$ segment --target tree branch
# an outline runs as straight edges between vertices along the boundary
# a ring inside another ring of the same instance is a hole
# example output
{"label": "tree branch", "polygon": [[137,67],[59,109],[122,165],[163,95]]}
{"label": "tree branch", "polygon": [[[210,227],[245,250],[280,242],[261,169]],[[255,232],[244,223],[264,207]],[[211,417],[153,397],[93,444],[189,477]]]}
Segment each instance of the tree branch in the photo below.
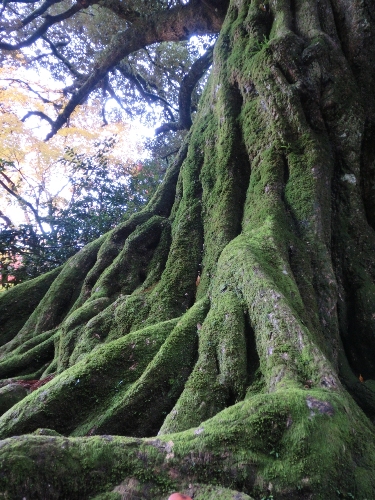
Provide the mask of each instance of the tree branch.
{"label": "tree branch", "polygon": [[120,98],[117,96],[109,81],[108,75],[107,75],[104,80],[104,85],[103,90],[109,94],[111,98],[113,98],[122,109],[125,110]]}
{"label": "tree branch", "polygon": [[53,120],[44,113],[40,111],[29,111],[21,120],[22,122],[26,121],[29,117],[34,115],[39,117],[45,120],[53,127],[54,124]]}
{"label": "tree branch", "polygon": [[36,3],[39,1],[37,0],[3,0],[3,5],[7,6],[10,3],[27,3],[25,4],[32,3]]}
{"label": "tree branch", "polygon": [[21,21],[22,25],[25,26],[46,12],[50,6],[59,3],[60,3],[64,0],[46,0],[40,7],[36,9],[28,16]]}
{"label": "tree branch", "polygon": [[129,64],[128,64],[123,61],[121,61],[119,65],[116,66],[116,68],[121,74],[124,77],[134,84],[134,85],[143,98],[147,101],[151,102],[155,102],[159,101],[163,105],[165,109],[168,113],[172,121],[176,120],[175,119],[171,110],[172,106],[162,97],[156,94],[154,94],[144,89],[147,87],[147,82],[141,75],[134,73]]}
{"label": "tree branch", "polygon": [[[1,186],[11,195],[16,198],[18,202],[22,205],[27,206],[32,212],[34,216],[35,220],[39,227],[43,235],[46,235],[41,223],[41,220],[37,211],[32,205],[31,203],[30,203],[17,193],[15,192],[10,188],[0,179],[0,186]],[[11,180],[4,172],[0,172],[0,175],[4,177],[5,178],[7,182],[14,186],[14,184]]]}
{"label": "tree branch", "polygon": [[130,2],[126,2],[126,7],[121,1],[115,0],[102,0],[97,3],[102,6],[110,10],[114,13],[119,17],[127,21],[132,23],[138,20],[141,16],[138,10],[130,7]]}
{"label": "tree branch", "polygon": [[14,225],[10,219],[0,210],[0,218],[1,218],[5,221],[6,225],[6,227],[14,227]]}
{"label": "tree branch", "polygon": [[82,3],[84,2],[78,2],[65,12],[54,16],[48,14],[44,16],[45,20],[43,24],[38,28],[34,32],[34,33],[24,40],[18,43],[13,45],[5,42],[0,42],[0,50],[17,50],[24,47],[29,46],[37,40],[42,37],[51,26],[71,17],[82,9],[88,7]]}
{"label": "tree branch", "polygon": [[[68,69],[76,78],[81,80],[83,79],[85,75],[81,73],[72,65],[68,59],[63,56],[59,51],[58,53],[57,47],[54,43],[47,38],[47,36],[43,36],[41,37],[50,47],[53,55],[63,63]],[[61,43],[60,46],[62,45]]]}
{"label": "tree branch", "polygon": [[196,60],[191,67],[190,71],[185,76],[182,81],[179,92],[179,122],[165,123],[156,129],[155,133],[158,134],[171,130],[181,130],[185,129],[188,130],[192,126],[191,113],[191,99],[192,93],[196,85],[211,65],[212,63],[214,45],[207,50],[205,54]]}
{"label": "tree branch", "polygon": [[43,97],[39,92],[35,90],[26,82],[20,79],[12,78],[1,78],[0,80],[4,81],[8,81],[12,82],[17,83],[24,86],[28,90],[33,93],[44,103],[49,104],[53,104],[53,102]]}

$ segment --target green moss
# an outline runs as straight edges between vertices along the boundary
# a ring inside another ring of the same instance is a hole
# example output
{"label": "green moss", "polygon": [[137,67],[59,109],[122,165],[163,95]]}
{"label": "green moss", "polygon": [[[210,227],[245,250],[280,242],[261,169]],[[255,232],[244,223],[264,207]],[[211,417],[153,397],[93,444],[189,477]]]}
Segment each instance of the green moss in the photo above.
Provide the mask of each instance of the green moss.
{"label": "green moss", "polygon": [[[127,388],[141,375],[175,325],[178,320],[172,320],[142,330],[117,340],[101,346],[95,350],[83,360],[56,377],[47,384],[31,394],[2,417],[0,427],[3,436],[32,431],[39,427],[52,428],[64,434],[72,432],[78,425],[83,426],[85,421],[99,420],[102,413],[101,405],[108,406],[113,398],[117,398],[118,393],[126,392]],[[80,407],[80,412],[71,412],[72,407]],[[92,430],[85,427],[86,432]]]}
{"label": "green moss", "polygon": [[29,375],[40,368],[44,372],[46,363],[52,361],[54,354],[54,344],[57,333],[53,330],[39,335],[36,339],[32,339],[23,345],[17,348],[7,356],[5,360],[0,363],[0,378],[7,378],[17,376]]}
{"label": "green moss", "polygon": [[74,304],[87,273],[95,263],[98,250],[105,237],[102,237],[86,246],[79,252],[68,260],[44,296],[14,340],[12,344],[12,348],[18,346],[38,334],[54,329],[62,321]]}
{"label": "green moss", "polygon": [[[64,438],[54,435],[11,438],[1,443],[0,462],[4,473],[0,478],[1,490],[10,496],[37,495],[41,485],[51,484],[48,498],[80,498],[106,492],[143,491],[143,498],[165,499],[174,491],[194,492],[198,498],[222,490],[224,498],[232,498],[240,489],[244,494],[253,492],[261,497],[268,492],[276,498],[296,498],[300,495],[313,495],[317,499],[336,498],[338,483],[342,493],[347,494],[355,489],[355,499],[364,500],[374,488],[374,479],[371,473],[375,458],[369,439],[373,440],[373,430],[361,413],[345,396],[325,390],[288,390],[270,394],[259,395],[226,409],[196,428],[154,439],[131,439],[105,435],[89,438]],[[32,477],[34,481],[26,481],[25,477]]]}
{"label": "green moss", "polygon": [[154,250],[157,246],[164,228],[169,226],[168,221],[161,217],[157,216],[153,216],[137,227],[133,231],[127,238],[121,250],[111,265],[107,267],[100,277],[96,284],[91,297],[109,297],[119,292],[126,294],[132,293],[138,286],[142,284],[146,276],[146,272],[149,261],[152,257]]}
{"label": "green moss", "polygon": [[27,396],[28,392],[26,388],[23,387],[19,384],[13,383],[12,383],[0,388],[0,416],[7,411],[7,410]]}
{"label": "green moss", "polygon": [[[97,415],[74,431],[74,435],[86,434],[85,430],[95,427],[95,433],[109,432],[119,434],[130,434],[140,436],[151,435],[158,431],[167,414],[179,396],[191,371],[196,358],[197,340],[197,324],[203,321],[207,311],[207,301],[201,300],[176,322],[173,329],[153,359],[138,379],[132,384],[118,384],[117,393],[107,404],[106,410],[98,417]],[[151,336],[146,342],[153,342]]]}
{"label": "green moss", "polygon": [[[52,283],[60,273],[61,267],[37,278],[18,285],[0,294],[0,315],[1,319],[0,326],[0,344],[3,345],[12,340],[23,326],[36,307],[48,290]],[[3,348],[0,352],[4,352]]]}
{"label": "green moss", "polygon": [[196,425],[214,415],[222,409],[243,397],[247,380],[247,369],[245,327],[242,304],[235,294],[228,291],[214,302],[203,324],[198,325],[199,345],[199,356],[194,368],[177,403],[166,419],[161,429],[162,433],[176,432]]}

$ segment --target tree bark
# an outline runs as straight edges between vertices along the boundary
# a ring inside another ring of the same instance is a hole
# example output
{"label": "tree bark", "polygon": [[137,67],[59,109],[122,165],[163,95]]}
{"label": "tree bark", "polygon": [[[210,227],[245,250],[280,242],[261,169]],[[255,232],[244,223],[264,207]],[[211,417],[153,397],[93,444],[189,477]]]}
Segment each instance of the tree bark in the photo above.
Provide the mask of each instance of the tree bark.
{"label": "tree bark", "polygon": [[[31,315],[28,307],[23,326],[16,334],[8,317],[1,354],[0,373],[4,387],[21,379],[55,377],[10,408],[0,419],[1,492],[8,498],[165,499],[177,489],[197,499],[255,498],[300,499],[354,498],[361,500],[375,498],[375,459],[373,422],[375,415],[375,145],[375,6],[370,2],[342,0],[273,0],[268,5],[248,0],[232,0],[215,50],[213,69],[194,124],[173,166],[147,208],[71,258],[59,273]],[[48,281],[39,279],[15,287],[10,298],[39,296]],[[0,307],[11,309],[13,303],[4,294]]]}

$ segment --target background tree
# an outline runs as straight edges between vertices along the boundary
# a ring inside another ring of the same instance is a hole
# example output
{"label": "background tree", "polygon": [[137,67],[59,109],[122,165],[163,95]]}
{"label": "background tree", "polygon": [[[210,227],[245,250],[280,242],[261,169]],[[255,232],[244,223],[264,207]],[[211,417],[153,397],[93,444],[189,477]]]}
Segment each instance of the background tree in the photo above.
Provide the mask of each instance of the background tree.
{"label": "background tree", "polygon": [[[0,269],[2,286],[6,288],[39,275],[61,265],[85,245],[114,227],[144,205],[153,193],[163,174],[164,164],[149,160],[126,164],[125,160],[120,161],[111,156],[116,140],[112,137],[99,144],[95,144],[95,152],[90,157],[83,153],[79,154],[72,148],[68,148],[60,162],[64,165],[65,185],[58,187],[58,191],[52,194],[45,183],[38,184],[38,194],[25,199],[27,179],[23,174],[17,184],[10,179],[21,172],[13,163],[3,162],[0,174],[0,184],[12,200],[15,200],[21,210],[25,211],[28,224],[15,224],[2,211],[3,222],[0,226]],[[64,186],[67,193],[62,194]]]}
{"label": "background tree", "polygon": [[[375,256],[374,210],[375,36],[374,4],[333,0],[260,3],[254,0],[234,0],[229,3],[188,2],[183,5],[152,4],[157,10],[131,18],[129,27],[113,37],[98,64],[51,125],[52,132],[64,123],[74,107],[137,44],[160,42],[159,33],[171,39],[220,28],[211,75],[194,123],[175,161],[147,207],[80,251],[62,268],[7,292],[2,299],[2,399],[10,408],[0,419],[1,444],[2,490],[8,497],[85,498],[165,498],[177,488],[199,499],[219,498],[373,498],[375,493],[374,402]],[[19,379],[39,379],[43,386],[29,395]],[[220,6],[228,9],[222,26],[218,14]]]}

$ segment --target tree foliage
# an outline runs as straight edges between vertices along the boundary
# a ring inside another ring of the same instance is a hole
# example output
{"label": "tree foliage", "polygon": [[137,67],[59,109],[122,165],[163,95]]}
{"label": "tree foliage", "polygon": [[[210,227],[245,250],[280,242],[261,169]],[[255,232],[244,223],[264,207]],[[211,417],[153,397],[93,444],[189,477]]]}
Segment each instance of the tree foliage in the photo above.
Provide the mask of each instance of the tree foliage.
{"label": "tree foliage", "polygon": [[1,163],[0,183],[7,188],[21,209],[25,211],[28,223],[16,224],[1,212],[3,222],[0,226],[0,261],[1,283],[3,287],[10,286],[39,275],[61,265],[86,244],[113,228],[143,206],[153,193],[163,174],[163,166],[151,160],[127,164],[110,156],[116,141],[113,137],[95,145],[95,152],[91,155],[76,152],[73,148],[67,148],[64,156],[60,161],[64,167],[66,183],[65,188],[68,192],[68,196],[62,196],[61,189],[53,196],[47,190],[47,186],[39,185],[38,197],[27,196],[26,189],[22,189],[22,177],[17,184],[11,180],[12,174],[19,173],[12,162]]}

